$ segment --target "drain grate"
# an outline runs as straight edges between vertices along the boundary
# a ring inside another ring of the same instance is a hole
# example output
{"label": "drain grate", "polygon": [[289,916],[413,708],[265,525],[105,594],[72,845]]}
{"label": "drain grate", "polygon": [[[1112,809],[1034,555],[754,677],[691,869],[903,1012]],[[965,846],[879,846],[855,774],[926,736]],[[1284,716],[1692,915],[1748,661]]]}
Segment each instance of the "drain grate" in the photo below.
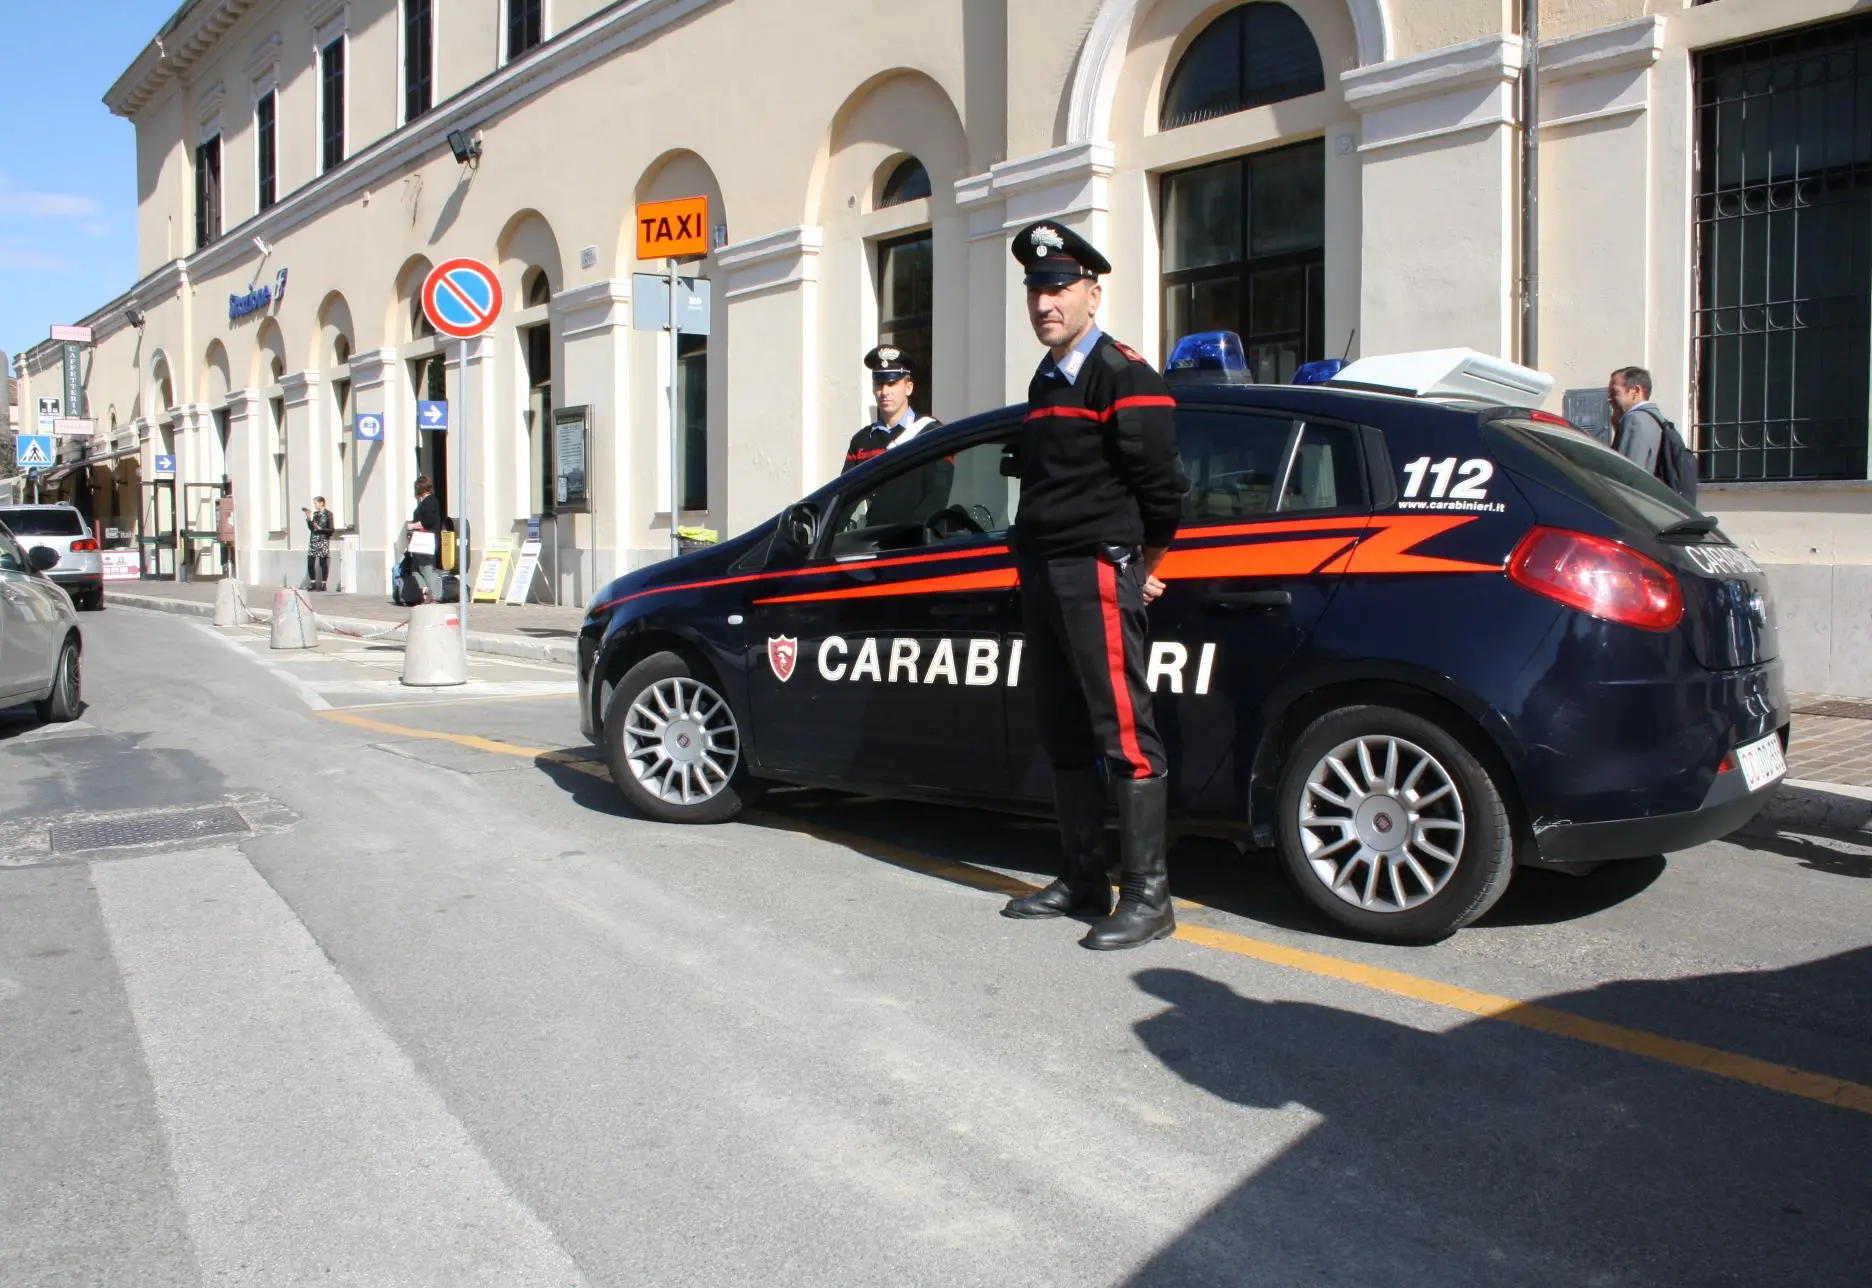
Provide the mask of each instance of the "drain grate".
{"label": "drain grate", "polygon": [[1805,703],[1794,706],[1793,711],[1797,714],[1825,717],[1839,717],[1872,720],[1872,702],[1844,700],[1826,700]]}
{"label": "drain grate", "polygon": [[51,849],[58,853],[75,853],[114,848],[145,846],[232,835],[247,835],[252,829],[240,810],[226,805],[201,808],[75,819],[54,824],[50,829]]}

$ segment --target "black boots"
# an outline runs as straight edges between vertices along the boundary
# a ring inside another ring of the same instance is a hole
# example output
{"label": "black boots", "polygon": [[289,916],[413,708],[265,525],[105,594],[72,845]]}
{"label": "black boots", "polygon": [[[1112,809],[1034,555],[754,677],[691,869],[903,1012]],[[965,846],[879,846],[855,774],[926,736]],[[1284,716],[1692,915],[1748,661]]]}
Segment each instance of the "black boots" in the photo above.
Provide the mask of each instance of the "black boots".
{"label": "black boots", "polygon": [[1105,797],[1102,777],[1096,768],[1054,772],[1054,794],[1060,834],[1066,860],[1063,876],[1041,890],[1012,900],[1001,910],[1004,916],[1018,919],[1049,918],[1081,913],[1104,918],[1112,911],[1112,896],[1102,849]]}
{"label": "black boots", "polygon": [[1168,777],[1116,781],[1123,860],[1119,903],[1115,912],[1097,924],[1080,942],[1094,951],[1132,948],[1173,934],[1175,925],[1167,877],[1166,832],[1168,796]]}

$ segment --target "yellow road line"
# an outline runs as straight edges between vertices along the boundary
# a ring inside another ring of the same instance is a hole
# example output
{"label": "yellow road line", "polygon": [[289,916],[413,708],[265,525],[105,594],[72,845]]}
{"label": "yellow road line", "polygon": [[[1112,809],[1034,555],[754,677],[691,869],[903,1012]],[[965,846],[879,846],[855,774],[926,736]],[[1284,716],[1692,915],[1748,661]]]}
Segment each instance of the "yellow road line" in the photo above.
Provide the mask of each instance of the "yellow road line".
{"label": "yellow road line", "polygon": [[[1206,948],[1501,1022],[1851,1111],[1872,1114],[1872,1087],[1767,1061],[1384,968],[1201,925],[1183,923],[1174,932],[1177,939]],[[742,817],[749,823],[793,832],[845,847],[896,866],[992,893],[1018,895],[1037,888],[1031,883],[989,869],[928,855],[902,846],[763,811],[751,811]],[[563,764],[601,778],[610,777],[605,766],[566,751],[527,747],[472,735],[421,729],[374,720],[345,711],[317,711],[319,717],[381,733],[451,742],[478,750]],[[1207,911],[1207,906],[1178,899],[1178,908]]]}

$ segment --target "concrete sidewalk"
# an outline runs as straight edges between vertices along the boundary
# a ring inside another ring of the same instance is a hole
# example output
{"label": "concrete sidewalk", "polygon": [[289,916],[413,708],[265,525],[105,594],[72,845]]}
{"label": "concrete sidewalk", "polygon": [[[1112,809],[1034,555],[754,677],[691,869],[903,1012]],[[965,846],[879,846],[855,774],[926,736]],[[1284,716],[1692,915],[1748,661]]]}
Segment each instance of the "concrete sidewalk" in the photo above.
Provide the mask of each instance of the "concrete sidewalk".
{"label": "concrete sidewalk", "polygon": [[[476,603],[469,605],[469,648],[472,652],[572,665],[576,663],[576,637],[583,618],[583,607],[523,606]],[[401,641],[409,610],[378,596],[305,592],[323,630],[350,635],[377,635]],[[179,582],[155,581],[106,583],[105,603],[212,618],[218,581]],[[247,607],[264,621],[270,613],[277,587],[245,586]]]}

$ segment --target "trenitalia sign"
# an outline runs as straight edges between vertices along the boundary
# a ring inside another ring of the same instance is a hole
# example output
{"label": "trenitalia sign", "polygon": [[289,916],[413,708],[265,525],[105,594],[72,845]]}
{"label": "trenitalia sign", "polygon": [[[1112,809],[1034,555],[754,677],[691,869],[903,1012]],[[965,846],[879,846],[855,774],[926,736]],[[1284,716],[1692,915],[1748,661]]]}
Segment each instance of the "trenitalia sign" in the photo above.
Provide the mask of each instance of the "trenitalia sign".
{"label": "trenitalia sign", "polygon": [[289,271],[282,267],[277,273],[274,283],[270,285],[263,285],[243,295],[229,295],[229,317],[230,323],[253,313],[264,311],[283,296]]}

